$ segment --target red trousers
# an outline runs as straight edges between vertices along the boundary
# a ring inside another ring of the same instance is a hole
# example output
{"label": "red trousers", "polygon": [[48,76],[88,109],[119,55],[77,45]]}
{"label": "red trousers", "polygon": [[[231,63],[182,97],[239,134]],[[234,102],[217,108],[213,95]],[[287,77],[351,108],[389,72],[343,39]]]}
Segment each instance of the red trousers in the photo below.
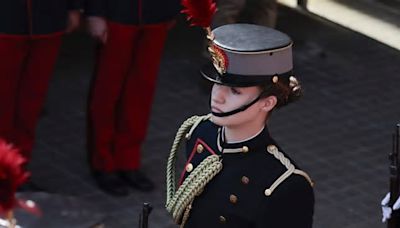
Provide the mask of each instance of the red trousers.
{"label": "red trousers", "polygon": [[38,120],[47,92],[49,81],[52,74],[61,43],[61,34],[32,38],[25,36],[0,35],[0,136],[12,143],[19,148],[23,156],[29,159],[34,142],[35,130]]}
{"label": "red trousers", "polygon": [[94,170],[108,172],[137,169],[140,165],[140,152],[142,143],[145,139],[158,72],[159,65],[167,33],[167,24],[131,26],[114,23],[108,23],[108,38],[106,44],[100,46],[97,57],[96,71],[89,107],[89,147],[91,158],[91,165]]}

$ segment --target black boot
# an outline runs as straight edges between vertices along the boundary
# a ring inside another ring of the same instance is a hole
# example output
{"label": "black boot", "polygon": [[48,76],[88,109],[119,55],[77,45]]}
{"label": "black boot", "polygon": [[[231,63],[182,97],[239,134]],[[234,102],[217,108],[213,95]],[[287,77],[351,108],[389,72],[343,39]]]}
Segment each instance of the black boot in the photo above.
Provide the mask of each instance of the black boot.
{"label": "black boot", "polygon": [[130,194],[128,186],[121,180],[121,179],[117,174],[113,172],[111,173],[97,171],[93,173],[93,176],[96,182],[100,189],[104,191],[106,193],[115,196],[126,196]]}
{"label": "black boot", "polygon": [[153,182],[143,173],[139,170],[132,170],[128,171],[122,171],[119,173],[121,178],[127,182],[130,186],[136,189],[141,191],[146,192],[152,191],[155,187]]}

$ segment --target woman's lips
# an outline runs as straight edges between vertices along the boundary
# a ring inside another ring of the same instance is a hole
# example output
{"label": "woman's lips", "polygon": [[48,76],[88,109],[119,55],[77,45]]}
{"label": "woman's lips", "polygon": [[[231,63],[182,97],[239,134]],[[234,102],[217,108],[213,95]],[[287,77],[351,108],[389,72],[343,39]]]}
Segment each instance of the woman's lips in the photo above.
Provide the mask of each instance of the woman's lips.
{"label": "woman's lips", "polygon": [[216,107],[212,106],[211,109],[212,112],[219,113],[223,113],[223,111]]}

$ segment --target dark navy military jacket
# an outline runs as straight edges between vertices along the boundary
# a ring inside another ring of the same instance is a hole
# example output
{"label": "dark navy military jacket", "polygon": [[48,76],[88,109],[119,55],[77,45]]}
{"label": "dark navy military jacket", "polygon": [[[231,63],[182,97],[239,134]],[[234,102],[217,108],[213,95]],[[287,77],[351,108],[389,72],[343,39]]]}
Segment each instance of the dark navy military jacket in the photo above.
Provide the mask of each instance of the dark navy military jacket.
{"label": "dark navy military jacket", "polygon": [[[194,131],[187,143],[187,154],[188,160],[182,175],[182,181],[203,159],[212,154],[220,154],[223,165],[222,171],[213,178],[206,186],[202,193],[194,199],[189,217],[184,228],[214,228],[218,227],[241,228],[312,228],[314,204],[314,198],[313,189],[310,183],[304,176],[293,173],[274,190],[269,197],[264,194],[265,190],[271,186],[273,182],[281,176],[287,169],[282,163],[271,154],[267,152],[267,146],[276,144],[269,134],[267,127],[255,137],[244,142],[229,144],[223,143],[223,138],[219,132],[220,127],[208,120],[202,122]],[[222,153],[221,150],[239,149],[244,147],[249,150],[245,153]]]}
{"label": "dark navy military jacket", "polygon": [[82,0],[0,0],[0,34],[25,35],[42,35],[60,32],[64,31],[66,28],[68,10],[72,10],[81,8],[80,4]]}
{"label": "dark navy military jacket", "polygon": [[175,18],[179,12],[181,6],[179,0],[86,0],[86,8],[85,6],[86,15],[91,16],[99,16],[104,17],[111,21],[119,23],[131,25],[148,24],[155,24],[169,21]]}

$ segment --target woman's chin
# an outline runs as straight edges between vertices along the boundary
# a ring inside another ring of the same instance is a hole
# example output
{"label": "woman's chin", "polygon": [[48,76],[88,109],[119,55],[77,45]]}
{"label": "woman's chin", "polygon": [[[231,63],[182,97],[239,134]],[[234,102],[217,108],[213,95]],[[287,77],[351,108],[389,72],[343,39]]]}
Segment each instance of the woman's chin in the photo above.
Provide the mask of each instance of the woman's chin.
{"label": "woman's chin", "polygon": [[212,114],[210,119],[211,121],[212,122],[217,125],[220,125],[221,121],[221,118],[216,116]]}
{"label": "woman's chin", "polygon": [[211,121],[215,124],[221,126],[226,126],[230,123],[229,122],[227,118],[228,117],[220,117],[213,115],[211,117]]}

